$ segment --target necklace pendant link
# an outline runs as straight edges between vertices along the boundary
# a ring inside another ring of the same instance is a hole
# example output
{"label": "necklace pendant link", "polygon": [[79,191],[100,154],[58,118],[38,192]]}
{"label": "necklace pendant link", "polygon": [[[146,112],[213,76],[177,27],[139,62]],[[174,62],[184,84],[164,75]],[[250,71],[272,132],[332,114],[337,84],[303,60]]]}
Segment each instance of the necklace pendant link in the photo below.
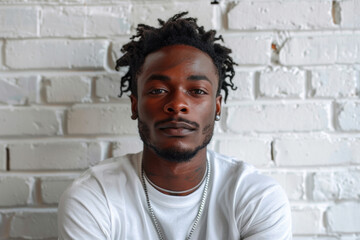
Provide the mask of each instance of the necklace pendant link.
{"label": "necklace pendant link", "polygon": [[[211,176],[210,162],[207,158],[207,170],[205,176],[198,185],[193,188],[184,192],[189,192],[195,189],[201,185],[205,178],[205,184],[198,212],[195,218],[191,228],[186,238],[184,239],[189,240],[190,240],[193,234],[202,215],[206,201],[207,197],[209,181]],[[141,172],[141,178],[145,195],[149,214],[155,227],[157,233],[160,240],[165,240],[165,237],[158,220],[156,217],[152,207],[151,204],[146,184],[145,179],[146,178],[150,184],[156,188],[153,184],[147,177],[146,175],[142,163]],[[165,190],[165,192],[169,192],[171,190]],[[163,189],[159,187],[161,191]],[[177,193],[179,192],[177,191],[173,191]]]}

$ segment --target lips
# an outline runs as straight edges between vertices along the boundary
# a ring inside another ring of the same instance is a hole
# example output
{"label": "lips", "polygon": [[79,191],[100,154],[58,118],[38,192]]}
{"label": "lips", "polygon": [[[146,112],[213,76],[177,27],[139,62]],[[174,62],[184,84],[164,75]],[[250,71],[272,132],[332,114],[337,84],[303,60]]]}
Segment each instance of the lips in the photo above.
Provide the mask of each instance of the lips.
{"label": "lips", "polygon": [[197,128],[194,126],[188,123],[184,122],[171,121],[159,125],[158,128],[158,129],[166,135],[174,137],[182,137],[190,134],[196,130]]}

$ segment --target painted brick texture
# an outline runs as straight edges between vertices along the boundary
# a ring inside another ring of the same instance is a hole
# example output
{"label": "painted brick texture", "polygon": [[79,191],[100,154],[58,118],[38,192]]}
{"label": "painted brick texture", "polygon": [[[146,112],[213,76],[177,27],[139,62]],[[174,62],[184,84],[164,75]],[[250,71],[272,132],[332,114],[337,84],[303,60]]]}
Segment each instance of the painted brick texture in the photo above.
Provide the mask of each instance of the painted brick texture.
{"label": "painted brick texture", "polygon": [[120,79],[128,69],[114,70],[116,59],[122,55],[120,49],[134,33],[138,23],[157,25],[157,18],[166,19],[176,13],[187,10],[207,29],[214,28],[223,36],[225,45],[232,49],[236,75],[233,81],[238,89],[229,92],[228,102],[224,103],[220,121],[216,123],[214,136],[208,148],[255,165],[261,172],[272,177],[284,188],[292,208],[294,240],[360,240],[360,193],[359,189],[360,167],[360,0],[299,0],[295,1],[281,0],[223,0],[217,5],[211,5],[209,0],[140,1],[106,0],[5,0],[0,3],[0,239],[57,239],[56,215],[59,198],[68,185],[85,170],[107,158],[140,151],[143,145],[137,133],[137,122],[132,120],[128,92],[119,98]]}

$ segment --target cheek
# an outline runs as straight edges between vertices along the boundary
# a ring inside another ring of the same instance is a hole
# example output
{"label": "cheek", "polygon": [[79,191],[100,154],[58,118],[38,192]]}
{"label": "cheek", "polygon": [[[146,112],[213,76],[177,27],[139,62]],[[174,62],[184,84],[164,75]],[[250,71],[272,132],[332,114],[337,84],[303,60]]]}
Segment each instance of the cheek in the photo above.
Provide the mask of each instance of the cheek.
{"label": "cheek", "polygon": [[140,117],[145,118],[151,118],[159,113],[160,110],[158,105],[153,103],[152,101],[141,101],[143,102],[139,102],[138,109],[139,109],[139,113],[138,113]]}

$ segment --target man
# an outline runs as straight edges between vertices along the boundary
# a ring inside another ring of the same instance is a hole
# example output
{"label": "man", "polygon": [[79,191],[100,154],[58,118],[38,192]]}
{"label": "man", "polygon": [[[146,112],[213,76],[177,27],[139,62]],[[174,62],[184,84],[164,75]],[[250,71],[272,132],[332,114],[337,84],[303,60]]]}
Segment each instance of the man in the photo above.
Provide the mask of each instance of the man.
{"label": "man", "polygon": [[229,54],[230,50],[214,42],[222,38],[215,37],[216,32],[212,30],[207,32],[196,24],[196,19],[182,17],[187,13],[180,13],[165,22],[160,20],[161,28],[155,28],[140,24],[137,29],[137,34],[122,49],[123,55],[117,62],[117,69],[122,66],[129,66],[128,72],[121,80],[121,94],[130,90],[131,94],[132,119],[137,119],[140,136],[144,144],[142,152],[108,160],[88,170],[63,194],[59,207],[59,239],[257,239],[269,239],[274,240],[291,239],[291,221],[288,200],[278,184],[269,178],[258,174],[255,169],[247,164],[207,150],[207,146],[213,135],[214,121],[220,119],[222,97],[219,90],[224,90],[226,100],[228,88],[235,89],[232,79],[234,75],[233,62]]}

